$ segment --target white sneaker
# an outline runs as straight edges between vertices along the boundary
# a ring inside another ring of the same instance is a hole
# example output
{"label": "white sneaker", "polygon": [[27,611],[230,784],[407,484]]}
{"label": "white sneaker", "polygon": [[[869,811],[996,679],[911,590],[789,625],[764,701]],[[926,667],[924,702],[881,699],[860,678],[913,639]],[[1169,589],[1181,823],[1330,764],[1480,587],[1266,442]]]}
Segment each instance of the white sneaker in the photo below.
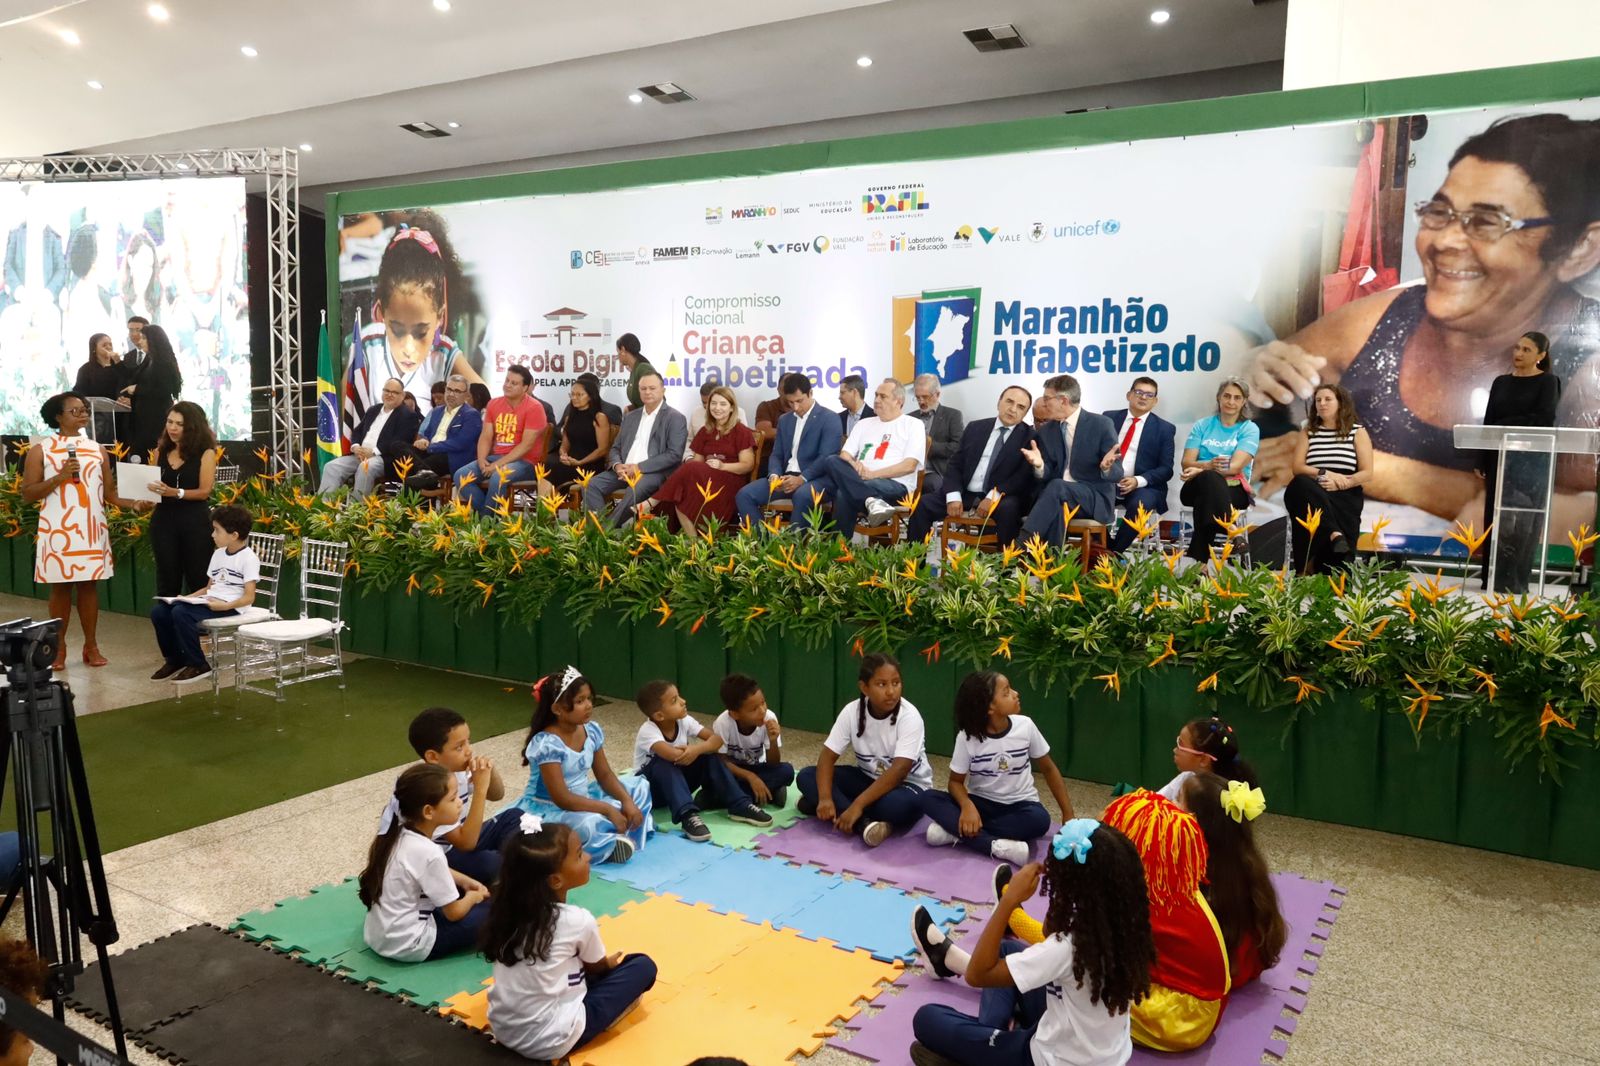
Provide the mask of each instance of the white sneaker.
{"label": "white sneaker", "polygon": [[930,822],[925,834],[927,843],[932,846],[939,847],[951,846],[956,843],[957,838],[938,824]]}
{"label": "white sneaker", "polygon": [[992,840],[991,849],[992,857],[1011,864],[1019,868],[1027,864],[1031,856],[1031,850],[1028,844],[1021,841],[1001,839]]}
{"label": "white sneaker", "polygon": [[895,509],[894,505],[878,497],[870,497],[865,502],[865,510],[868,517],[877,518],[892,513]]}
{"label": "white sneaker", "polygon": [[876,847],[882,844],[890,834],[893,828],[887,821],[873,821],[866,825],[862,833],[864,842],[870,847]]}

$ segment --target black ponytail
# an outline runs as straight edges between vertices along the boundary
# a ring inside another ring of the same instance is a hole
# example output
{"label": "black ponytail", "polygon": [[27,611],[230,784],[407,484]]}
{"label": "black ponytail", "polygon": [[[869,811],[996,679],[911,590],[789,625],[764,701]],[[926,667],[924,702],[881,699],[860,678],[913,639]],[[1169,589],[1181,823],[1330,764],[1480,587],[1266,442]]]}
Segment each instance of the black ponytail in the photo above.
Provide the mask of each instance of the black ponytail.
{"label": "black ponytail", "polygon": [[[858,683],[865,686],[878,671],[886,666],[891,667],[898,672],[901,666],[893,656],[883,653],[871,653],[864,656],[858,674]],[[856,735],[861,737],[864,733],[867,717],[869,702],[864,692],[858,702],[857,715],[858,719]],[[889,714],[890,725],[896,725],[901,701],[897,701]]]}
{"label": "black ponytail", "polygon": [[367,864],[359,877],[359,899],[369,909],[379,901],[387,865],[401,834],[422,817],[423,807],[439,804],[455,785],[454,775],[437,763],[420,763],[407,768],[397,780],[394,791],[398,812],[386,832],[375,837],[369,851]]}
{"label": "black ponytail", "polygon": [[1239,743],[1232,726],[1217,715],[1209,718],[1195,718],[1184,727],[1193,739],[1195,749],[1213,757],[1212,771],[1226,780],[1238,780],[1253,788],[1260,784],[1255,770],[1240,754]]}
{"label": "black ponytail", "polygon": [[564,671],[560,674],[550,674],[540,678],[534,685],[536,700],[529,731],[523,746],[522,765],[529,765],[527,749],[535,737],[556,721],[556,707],[571,708],[584,687],[593,688],[586,678],[580,675],[562,693],[558,691]]}
{"label": "black ponytail", "polygon": [[569,849],[572,829],[563,823],[545,822],[538,833],[517,833],[503,847],[503,863],[483,932],[483,955],[491,962],[511,966],[527,959],[544,961],[550,953],[560,903],[549,879],[560,870]]}

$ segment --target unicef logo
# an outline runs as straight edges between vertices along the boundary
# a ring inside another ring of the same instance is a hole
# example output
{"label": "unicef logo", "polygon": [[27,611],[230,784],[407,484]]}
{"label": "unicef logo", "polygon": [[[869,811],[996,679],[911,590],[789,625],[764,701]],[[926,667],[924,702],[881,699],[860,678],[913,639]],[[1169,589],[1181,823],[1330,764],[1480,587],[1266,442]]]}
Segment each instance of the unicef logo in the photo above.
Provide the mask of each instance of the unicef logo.
{"label": "unicef logo", "polygon": [[1103,230],[1106,234],[1115,235],[1120,231],[1121,225],[1120,221],[1113,219],[1108,219],[1103,222]]}

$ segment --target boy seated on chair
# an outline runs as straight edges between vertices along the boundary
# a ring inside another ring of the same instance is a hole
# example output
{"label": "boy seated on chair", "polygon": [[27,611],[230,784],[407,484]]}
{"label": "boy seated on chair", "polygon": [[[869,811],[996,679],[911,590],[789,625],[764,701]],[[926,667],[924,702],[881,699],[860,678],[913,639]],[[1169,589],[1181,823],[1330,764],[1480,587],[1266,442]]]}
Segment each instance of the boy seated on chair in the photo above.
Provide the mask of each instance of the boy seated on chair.
{"label": "boy seated on chair", "polygon": [[204,587],[186,596],[158,600],[151,611],[151,618],[165,663],[152,676],[152,680],[193,681],[208,677],[213,670],[200,645],[200,624],[207,619],[230,616],[253,603],[260,574],[260,560],[247,541],[254,519],[243,507],[229,505],[212,511],[212,539],[216,549],[207,568],[208,582]]}
{"label": "boy seated on chair", "polygon": [[[522,810],[513,806],[486,820],[485,803],[501,801],[506,793],[500,774],[488,757],[474,754],[470,739],[470,728],[464,716],[450,707],[430,707],[420,712],[409,726],[408,739],[422,761],[437,764],[454,774],[460,803],[460,820],[437,828],[432,840],[445,850],[448,867],[486,885],[498,880],[504,841],[518,832]],[[398,802],[392,795],[381,816],[377,836],[385,836],[398,812]]]}

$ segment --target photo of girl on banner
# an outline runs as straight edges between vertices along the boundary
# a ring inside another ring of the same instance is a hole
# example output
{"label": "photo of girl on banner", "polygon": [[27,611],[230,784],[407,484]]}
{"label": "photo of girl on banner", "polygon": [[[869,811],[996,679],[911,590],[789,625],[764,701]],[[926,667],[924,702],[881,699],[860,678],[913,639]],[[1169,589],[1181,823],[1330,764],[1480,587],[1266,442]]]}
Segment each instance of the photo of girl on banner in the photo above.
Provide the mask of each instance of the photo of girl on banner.
{"label": "photo of girl on banner", "polygon": [[[1512,347],[1530,330],[1549,336],[1551,371],[1562,380],[1557,426],[1600,427],[1600,178],[1600,122],[1547,113],[1501,118],[1459,143],[1437,188],[1413,188],[1414,248],[1422,276],[1328,309],[1315,322],[1246,354],[1252,404],[1263,409],[1303,402],[1319,383],[1338,382],[1350,391],[1375,448],[1375,474],[1367,488],[1369,522],[1379,501],[1416,508],[1440,519],[1482,524],[1484,487],[1477,454],[1453,447],[1451,426],[1482,421],[1491,382],[1509,369]],[[1596,467],[1591,457],[1567,455],[1558,464],[1550,527],[1553,539],[1595,516]],[[1262,441],[1255,470],[1262,495],[1277,494],[1292,477],[1293,433]],[[1388,217],[1378,224],[1398,234],[1404,217]],[[1368,281],[1382,269],[1382,256],[1366,261]],[[1404,200],[1391,196],[1387,206],[1397,210]],[[1351,217],[1349,227],[1363,226],[1365,219]]]}

